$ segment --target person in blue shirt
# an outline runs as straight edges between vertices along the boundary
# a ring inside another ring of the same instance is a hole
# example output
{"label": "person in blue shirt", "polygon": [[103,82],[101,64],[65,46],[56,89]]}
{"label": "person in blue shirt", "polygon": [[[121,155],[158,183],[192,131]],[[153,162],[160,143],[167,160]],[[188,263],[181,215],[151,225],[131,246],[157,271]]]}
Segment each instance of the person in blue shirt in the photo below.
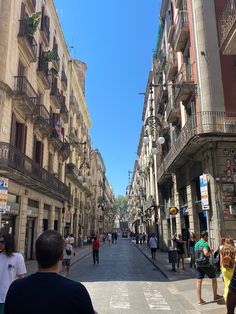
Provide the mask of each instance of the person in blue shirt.
{"label": "person in blue shirt", "polygon": [[236,306],[236,267],[234,267],[234,272],[230,282],[229,289],[227,297],[226,306],[227,304],[227,314],[234,314],[234,310]]}

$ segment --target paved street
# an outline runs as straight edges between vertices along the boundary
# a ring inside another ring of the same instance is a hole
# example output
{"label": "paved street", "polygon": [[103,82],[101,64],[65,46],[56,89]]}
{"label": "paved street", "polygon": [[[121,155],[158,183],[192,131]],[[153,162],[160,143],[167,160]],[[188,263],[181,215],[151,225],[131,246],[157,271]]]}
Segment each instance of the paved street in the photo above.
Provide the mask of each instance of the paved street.
{"label": "paved street", "polygon": [[[195,281],[193,271],[187,271],[184,276],[180,270],[174,275],[167,277],[170,274],[169,267],[164,259],[167,253],[159,253],[159,266],[161,267],[162,273],[147,257],[148,252],[145,246],[136,247],[129,239],[119,239],[117,245],[112,245],[109,247],[107,243],[101,247],[100,254],[100,265],[93,265],[92,259],[92,255],[87,255],[72,265],[70,278],[74,280],[81,281],[86,286],[90,293],[95,308],[99,314],[119,314],[128,313],[132,314],[159,313],[225,313],[225,306],[213,302],[201,307],[197,306],[196,300]],[[211,288],[211,282],[205,279],[203,293],[206,300],[210,301],[212,297]],[[160,259],[163,255],[162,262]]]}

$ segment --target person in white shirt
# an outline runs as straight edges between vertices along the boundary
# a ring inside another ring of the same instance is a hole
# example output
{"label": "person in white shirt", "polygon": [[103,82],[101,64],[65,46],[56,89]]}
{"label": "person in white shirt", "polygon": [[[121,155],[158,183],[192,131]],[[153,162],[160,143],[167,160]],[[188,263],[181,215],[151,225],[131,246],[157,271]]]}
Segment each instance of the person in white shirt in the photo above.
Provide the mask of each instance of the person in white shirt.
{"label": "person in white shirt", "polygon": [[112,237],[112,234],[109,232],[107,236],[108,242],[110,247],[111,243]]}
{"label": "person in white shirt", "polygon": [[150,247],[151,251],[152,259],[155,259],[156,258],[157,242],[157,237],[156,239],[154,232],[150,237],[149,241],[148,242],[148,246]]}
{"label": "person in white shirt", "polygon": [[2,233],[4,234],[0,234],[0,314],[4,314],[4,305],[7,293],[8,290],[11,284],[14,280],[19,278],[23,278],[26,273],[26,269],[24,259],[21,253],[15,252],[15,242],[14,237],[10,234],[6,233],[6,234]]}
{"label": "person in white shirt", "polygon": [[70,244],[68,239],[65,239],[64,242],[63,258],[62,265],[62,271],[64,276],[68,276],[69,274],[71,260],[72,256],[75,256],[75,253],[73,249],[73,246]]}

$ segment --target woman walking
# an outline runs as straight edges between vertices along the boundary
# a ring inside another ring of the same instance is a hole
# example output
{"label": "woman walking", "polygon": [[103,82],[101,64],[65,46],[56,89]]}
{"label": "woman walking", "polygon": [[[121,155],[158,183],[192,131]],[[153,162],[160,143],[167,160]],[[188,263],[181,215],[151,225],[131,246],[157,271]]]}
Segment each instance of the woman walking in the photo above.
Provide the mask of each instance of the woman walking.
{"label": "woman walking", "polygon": [[99,250],[100,244],[98,238],[99,237],[96,237],[92,244],[93,258],[94,266],[96,263],[99,264]]}
{"label": "woman walking", "polygon": [[148,242],[148,246],[150,247],[151,251],[152,259],[155,259],[156,258],[157,242],[157,237],[156,239],[154,232],[150,237],[149,241]]}
{"label": "woman walking", "polygon": [[0,291],[0,314],[4,314],[4,305],[7,292],[12,282],[16,279],[23,278],[26,273],[26,269],[24,260],[23,255],[15,251],[15,242],[14,237],[10,234],[0,234]]}

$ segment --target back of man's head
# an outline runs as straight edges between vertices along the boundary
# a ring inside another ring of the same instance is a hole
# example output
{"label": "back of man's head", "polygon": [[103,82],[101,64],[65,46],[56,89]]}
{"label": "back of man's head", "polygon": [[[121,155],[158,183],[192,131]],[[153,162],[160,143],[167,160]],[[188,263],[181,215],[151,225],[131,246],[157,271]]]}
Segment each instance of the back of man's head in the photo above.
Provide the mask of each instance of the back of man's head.
{"label": "back of man's head", "polygon": [[35,244],[36,252],[36,258],[39,266],[43,268],[49,268],[57,264],[57,262],[61,259],[63,252],[63,239],[60,233],[54,230],[48,230],[44,232],[43,232],[36,241],[36,246]]}
{"label": "back of man's head", "polygon": [[201,234],[201,238],[209,237],[208,236],[208,232],[206,231],[202,231]]}

